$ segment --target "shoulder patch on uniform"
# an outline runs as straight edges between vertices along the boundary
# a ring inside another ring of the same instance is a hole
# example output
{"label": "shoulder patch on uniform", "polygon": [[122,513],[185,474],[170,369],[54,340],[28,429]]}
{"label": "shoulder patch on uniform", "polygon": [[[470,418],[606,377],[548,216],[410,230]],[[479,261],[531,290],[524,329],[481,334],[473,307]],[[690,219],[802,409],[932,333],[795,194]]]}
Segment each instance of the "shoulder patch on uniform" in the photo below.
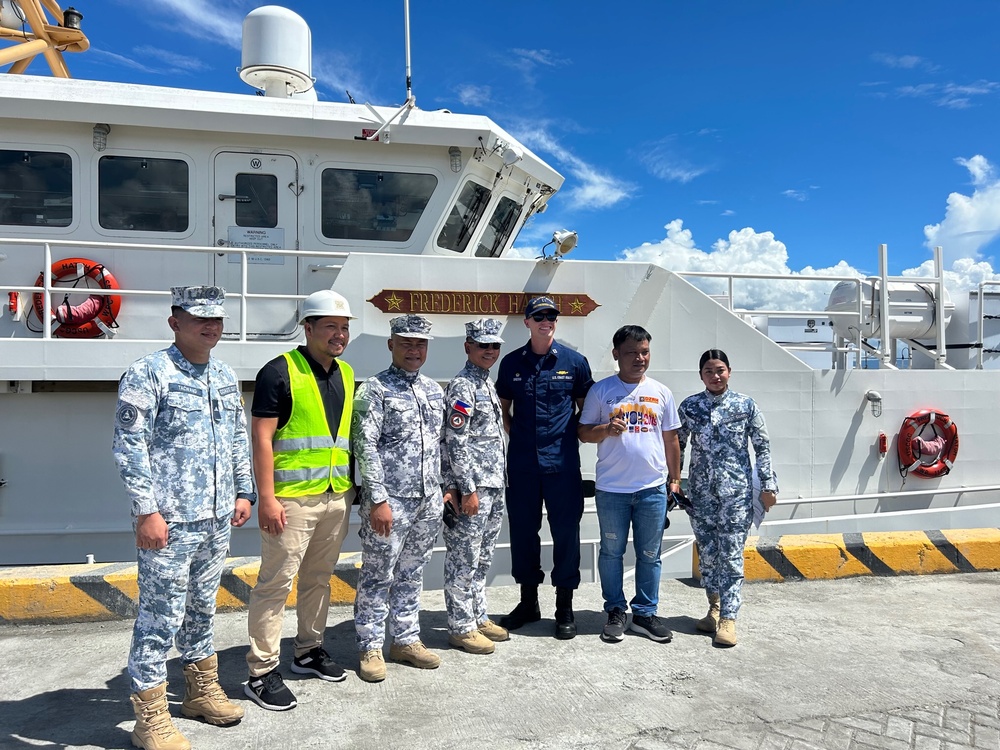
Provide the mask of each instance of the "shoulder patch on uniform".
{"label": "shoulder patch on uniform", "polygon": [[362,398],[356,398],[353,402],[353,414],[367,414],[369,410],[369,400]]}
{"label": "shoulder patch on uniform", "polygon": [[449,427],[455,431],[458,432],[464,431],[467,422],[467,418],[463,413],[456,411],[452,411],[449,417]]}
{"label": "shoulder patch on uniform", "polygon": [[471,405],[460,399],[458,399],[453,403],[452,408],[453,410],[462,414],[462,415],[469,416]]}
{"label": "shoulder patch on uniform", "polygon": [[116,414],[116,424],[123,429],[129,429],[133,427],[137,421],[138,417],[138,410],[134,405],[127,403],[121,403]]}

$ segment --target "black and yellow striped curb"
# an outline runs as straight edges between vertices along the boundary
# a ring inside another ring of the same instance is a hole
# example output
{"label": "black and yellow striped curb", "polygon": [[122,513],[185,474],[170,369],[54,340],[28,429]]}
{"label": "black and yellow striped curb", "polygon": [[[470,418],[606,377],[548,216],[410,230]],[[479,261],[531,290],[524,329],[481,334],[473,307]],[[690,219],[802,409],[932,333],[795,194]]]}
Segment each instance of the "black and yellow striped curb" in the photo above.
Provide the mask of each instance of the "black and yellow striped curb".
{"label": "black and yellow striped curb", "polygon": [[791,535],[774,538],[750,537],[745,548],[745,576],[747,581],[778,581],[802,579],[829,579],[862,576],[891,576],[992,571],[1000,570],[1000,528],[981,528],[977,529],[801,535]]}
{"label": "black and yellow striped curb", "polygon": [[[136,563],[108,563],[20,567],[0,569],[0,623],[42,623],[96,621],[134,618],[137,612],[138,592]],[[257,556],[227,559],[217,599],[218,611],[232,611],[246,608],[251,590],[257,582],[260,560]],[[360,553],[342,554],[331,580],[331,602],[336,603],[350,603],[354,601],[360,557]],[[287,600],[290,607],[295,605],[295,587]]]}

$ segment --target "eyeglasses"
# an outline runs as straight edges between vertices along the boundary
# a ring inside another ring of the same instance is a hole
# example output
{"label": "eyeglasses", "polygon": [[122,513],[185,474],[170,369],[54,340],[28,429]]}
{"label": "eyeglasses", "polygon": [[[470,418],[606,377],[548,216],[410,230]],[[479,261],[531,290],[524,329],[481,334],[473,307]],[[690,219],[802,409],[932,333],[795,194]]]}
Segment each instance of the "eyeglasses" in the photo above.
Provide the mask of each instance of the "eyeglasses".
{"label": "eyeglasses", "polygon": [[547,313],[538,313],[531,316],[532,319],[536,322],[540,322],[544,321],[555,322],[559,314],[555,312],[549,312]]}
{"label": "eyeglasses", "polygon": [[476,342],[476,344],[479,349],[486,350],[490,349],[497,350],[501,349],[502,344],[494,342],[486,343]]}

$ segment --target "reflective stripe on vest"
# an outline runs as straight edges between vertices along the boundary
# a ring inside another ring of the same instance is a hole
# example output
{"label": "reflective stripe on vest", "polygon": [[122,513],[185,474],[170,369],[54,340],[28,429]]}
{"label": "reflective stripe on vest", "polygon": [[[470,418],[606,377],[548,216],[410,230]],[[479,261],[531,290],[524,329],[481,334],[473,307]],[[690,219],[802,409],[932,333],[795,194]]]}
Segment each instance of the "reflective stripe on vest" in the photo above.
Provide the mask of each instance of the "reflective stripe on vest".
{"label": "reflective stripe on vest", "polygon": [[352,487],[349,471],[350,443],[349,437],[354,393],[354,376],[352,368],[342,360],[337,360],[344,389],[344,403],[337,436],[331,435],[322,398],[313,372],[307,360],[298,350],[284,353],[288,367],[292,409],[288,421],[273,437],[275,495],[281,497],[297,497],[324,493],[330,486],[336,492],[345,492]]}

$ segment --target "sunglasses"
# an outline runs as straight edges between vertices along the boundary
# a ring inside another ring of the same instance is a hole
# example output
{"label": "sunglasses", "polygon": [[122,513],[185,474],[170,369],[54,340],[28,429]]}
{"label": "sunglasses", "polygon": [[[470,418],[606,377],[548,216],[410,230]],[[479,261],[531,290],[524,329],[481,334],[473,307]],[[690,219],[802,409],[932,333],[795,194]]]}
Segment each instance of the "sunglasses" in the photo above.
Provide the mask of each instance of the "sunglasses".
{"label": "sunglasses", "polygon": [[547,313],[538,313],[531,316],[532,319],[536,322],[540,322],[544,321],[555,322],[559,314],[555,312],[549,312]]}
{"label": "sunglasses", "polygon": [[500,350],[502,345],[501,343],[492,342],[490,343],[486,343],[476,342],[476,344],[479,349],[486,350],[491,349],[496,350]]}

